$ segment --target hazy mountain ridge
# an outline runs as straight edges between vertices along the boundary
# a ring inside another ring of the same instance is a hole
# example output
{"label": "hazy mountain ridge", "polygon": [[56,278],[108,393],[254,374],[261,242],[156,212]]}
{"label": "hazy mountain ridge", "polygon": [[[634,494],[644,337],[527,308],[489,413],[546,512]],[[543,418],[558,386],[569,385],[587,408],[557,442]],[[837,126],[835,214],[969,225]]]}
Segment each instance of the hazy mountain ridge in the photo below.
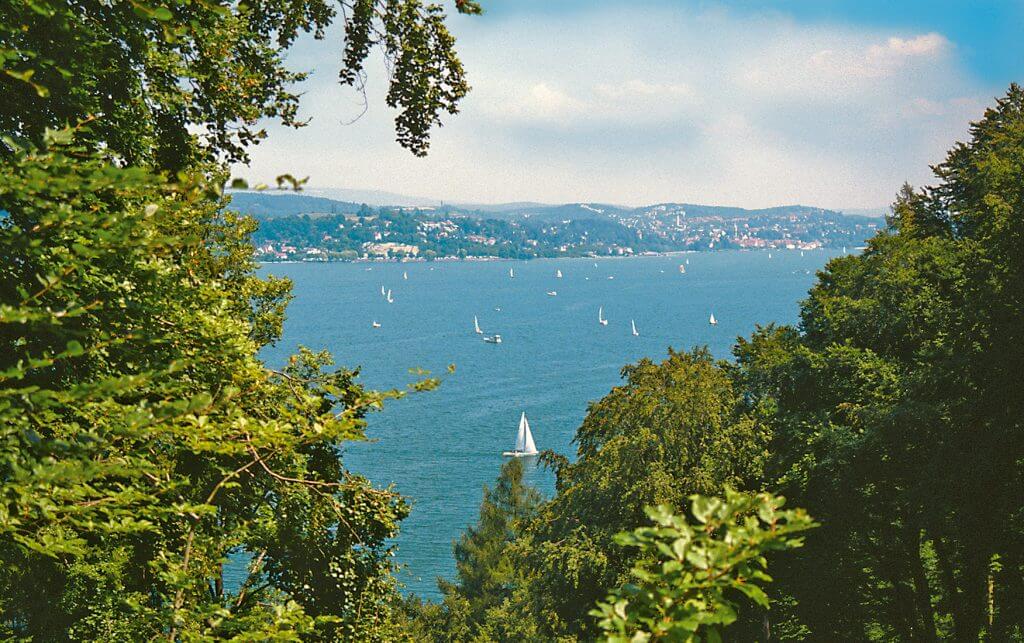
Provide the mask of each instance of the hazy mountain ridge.
{"label": "hazy mountain ridge", "polygon": [[667,216],[674,217],[678,214],[692,219],[717,217],[727,219],[796,215],[801,216],[816,215],[874,219],[881,217],[875,210],[856,211],[842,211],[797,204],[759,208],[668,202],[635,207],[591,202],[580,202],[561,204],[547,204],[531,202],[521,202],[498,204],[456,204],[410,205],[406,203],[376,203],[368,201],[345,201],[309,193],[232,191],[232,209],[260,218],[270,218],[295,215],[357,214],[362,206],[392,208],[438,214],[500,219],[535,218],[544,220],[609,218],[618,219],[644,215],[651,217]]}

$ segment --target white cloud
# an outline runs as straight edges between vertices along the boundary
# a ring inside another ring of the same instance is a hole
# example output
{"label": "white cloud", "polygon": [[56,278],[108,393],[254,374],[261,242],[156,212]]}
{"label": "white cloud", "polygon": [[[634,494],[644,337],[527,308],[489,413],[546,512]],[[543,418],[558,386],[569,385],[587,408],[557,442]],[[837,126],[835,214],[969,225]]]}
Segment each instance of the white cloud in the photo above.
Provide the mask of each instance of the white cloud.
{"label": "white cloud", "polygon": [[544,82],[540,82],[524,87],[506,87],[503,91],[495,92],[483,100],[482,108],[492,119],[522,122],[565,124],[569,120],[584,110],[584,104],[561,89]]}
{"label": "white cloud", "polygon": [[760,206],[796,202],[835,207],[874,207],[888,202],[905,179],[919,184],[930,179],[928,165],[936,162],[999,88],[981,88],[959,65],[956,46],[942,35],[802,24],[777,14],[736,15],[725,10],[680,9],[629,11],[596,9],[561,15],[458,18],[455,25],[473,90],[457,115],[435,134],[430,157],[416,160],[392,143],[391,112],[382,107],[383,84],[379,73],[371,84],[371,111],[353,126],[340,124],[358,110],[351,93],[334,85],[334,53],[321,64],[307,49],[299,59],[318,66],[318,79],[310,83],[303,112],[314,117],[313,125],[297,132],[278,130],[255,153],[252,174],[264,177],[286,170],[311,175],[311,185],[374,188],[461,201],[572,200],[636,203],[676,200]]}
{"label": "white cloud", "polygon": [[597,96],[607,99],[616,101],[638,97],[646,98],[651,97],[656,98],[660,97],[677,98],[691,96],[692,90],[684,83],[653,83],[638,79],[633,79],[623,83],[617,84],[602,83],[595,86],[594,91]]}

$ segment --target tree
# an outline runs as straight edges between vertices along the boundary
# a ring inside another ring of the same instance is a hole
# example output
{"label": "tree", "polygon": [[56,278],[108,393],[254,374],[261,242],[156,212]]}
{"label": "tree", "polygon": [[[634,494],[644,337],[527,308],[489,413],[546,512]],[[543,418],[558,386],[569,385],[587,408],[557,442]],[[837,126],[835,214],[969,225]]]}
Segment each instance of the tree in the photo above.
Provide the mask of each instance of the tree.
{"label": "tree", "polygon": [[487,632],[489,623],[512,596],[521,572],[517,567],[512,546],[523,533],[523,528],[534,517],[541,500],[539,492],[524,481],[524,465],[522,460],[512,459],[502,465],[500,474],[493,489],[485,488],[477,523],[466,531],[453,546],[456,563],[456,579],[454,583],[439,579],[438,583],[444,597],[441,605],[427,605],[414,601],[408,607],[433,640],[478,640],[490,638],[509,638],[504,627],[501,633]]}
{"label": "tree", "polygon": [[768,609],[771,601],[760,585],[772,581],[767,574],[766,553],[801,547],[804,539],[796,534],[816,526],[802,510],[781,510],[785,499],[767,494],[742,494],[727,488],[724,498],[695,495],[691,498],[691,511],[697,524],[692,525],[665,506],[646,509],[655,526],[617,534],[616,541],[619,545],[639,548],[641,557],[631,571],[637,582],[627,584],[611,593],[592,614],[600,619],[599,624],[608,642],[623,643],[630,641],[723,641],[721,630],[735,622],[740,608],[736,598],[743,596],[764,609]]}
{"label": "tree", "polygon": [[[206,638],[253,639],[393,640],[401,636],[391,608],[397,600],[389,544],[408,508],[401,497],[345,470],[338,455],[342,442],[362,439],[366,414],[406,391],[367,391],[357,381],[358,371],[331,368],[330,355],[302,350],[281,370],[269,370],[257,357],[260,348],[277,340],[289,294],[288,281],[257,278],[249,236],[255,224],[223,210],[224,161],[244,158],[244,147],[260,138],[257,119],[276,116],[296,125],[289,83],[299,77],[282,67],[284,49],[303,31],[321,32],[336,10],[320,1],[237,3],[179,0],[159,7],[140,2],[42,0],[0,8],[0,78],[6,99],[0,107],[0,455],[0,628],[4,638],[122,640]],[[397,72],[389,101],[402,109],[398,125],[400,141],[420,154],[440,111],[451,111],[466,89],[440,9],[411,1],[350,5],[344,82],[358,82],[368,47],[377,42],[394,57]],[[249,561],[239,585],[231,586],[224,567]],[[430,390],[438,381],[428,378],[410,385],[413,391]]]}
{"label": "tree", "polygon": [[522,571],[520,583],[507,609],[516,611],[518,621],[535,623],[538,639],[565,637],[591,638],[597,634],[589,610],[610,591],[625,582],[636,555],[615,545],[615,535],[643,523],[646,506],[683,507],[691,493],[718,494],[727,486],[744,487],[760,478],[768,435],[753,415],[745,412],[731,373],[724,363],[715,361],[705,348],[689,352],[670,351],[667,359],[658,365],[646,359],[622,369],[626,384],[615,388],[601,400],[592,404],[575,438],[578,458],[575,462],[547,455],[557,474],[556,495],[541,507],[536,518],[529,523],[526,535],[514,545]]}
{"label": "tree", "polygon": [[[91,127],[79,140],[111,152],[127,163],[175,171],[204,160],[238,161],[246,159],[246,147],[266,137],[258,120],[270,116],[297,128],[298,96],[290,87],[306,75],[286,68],[283,54],[305,32],[322,39],[328,26],[341,19],[346,44],[339,66],[339,82],[360,89],[365,79],[364,64],[373,48],[382,50],[392,67],[387,103],[399,110],[395,120],[398,142],[420,156],[429,148],[429,133],[444,112],[453,114],[469,89],[441,8],[418,0],[345,0],[336,4],[322,0],[264,0],[242,3],[219,0],[171,0],[162,2],[83,0],[35,0],[5,3],[0,10],[0,78],[5,99],[0,107],[0,133],[16,141],[41,144],[47,127],[56,129],[90,119]],[[456,2],[459,12],[480,13],[477,2]],[[0,143],[0,153],[11,154],[12,147]]]}
{"label": "tree", "polygon": [[1024,318],[1024,268],[1019,243],[1024,237],[1024,198],[1019,187],[1024,165],[1024,92],[1015,84],[972,128],[970,142],[957,144],[935,171],[938,184],[921,190],[901,189],[887,228],[872,239],[863,255],[832,260],[802,306],[800,335],[791,329],[765,329],[737,347],[737,357],[751,396],[773,411],[769,419],[775,439],[767,484],[780,484],[787,496],[819,517],[825,525],[815,539],[784,565],[779,584],[795,598],[793,615],[816,636],[835,639],[1008,640],[1021,636],[1024,557],[1021,516],[1024,454],[1024,407],[1014,391],[1024,357],[1020,320]]}

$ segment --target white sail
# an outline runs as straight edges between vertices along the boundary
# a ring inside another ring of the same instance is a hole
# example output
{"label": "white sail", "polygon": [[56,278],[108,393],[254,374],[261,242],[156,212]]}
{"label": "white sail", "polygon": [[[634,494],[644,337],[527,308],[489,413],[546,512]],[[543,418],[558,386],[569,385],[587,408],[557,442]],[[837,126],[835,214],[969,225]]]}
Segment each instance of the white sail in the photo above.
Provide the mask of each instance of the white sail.
{"label": "white sail", "polygon": [[384,285],[382,284],[380,289],[381,293],[382,296],[386,296],[386,293]]}
{"label": "white sail", "polygon": [[684,264],[680,264],[679,267],[679,271],[681,274],[685,274],[686,273],[686,269]]}
{"label": "white sail", "polygon": [[599,324],[603,325],[607,325],[608,321],[603,316],[603,307],[599,307]]}
{"label": "white sail", "polygon": [[562,274],[561,270],[556,270],[556,278],[562,278],[563,275]]}
{"label": "white sail", "polygon": [[483,334],[483,332],[478,323],[478,320],[476,316],[474,316],[474,330],[476,334]]}
{"label": "white sail", "polygon": [[632,333],[633,336],[639,336],[639,334],[635,325],[635,321],[631,319],[631,323]]}
{"label": "white sail", "polygon": [[403,280],[407,280],[408,279],[408,275],[407,271],[404,271],[403,274]]}
{"label": "white sail", "polygon": [[768,254],[768,259],[772,259],[772,254],[770,251]]}
{"label": "white sail", "polygon": [[514,278],[515,277],[513,268],[510,268],[509,270],[509,274],[510,278]]}
{"label": "white sail", "polygon": [[386,299],[388,303],[393,303],[392,291],[388,288],[386,295]]}
{"label": "white sail", "polygon": [[524,411],[520,420],[515,447],[515,451],[525,455],[537,454],[537,451],[529,424]]}
{"label": "white sail", "polygon": [[710,315],[709,324],[714,325],[718,324],[717,323],[717,321],[713,313]]}

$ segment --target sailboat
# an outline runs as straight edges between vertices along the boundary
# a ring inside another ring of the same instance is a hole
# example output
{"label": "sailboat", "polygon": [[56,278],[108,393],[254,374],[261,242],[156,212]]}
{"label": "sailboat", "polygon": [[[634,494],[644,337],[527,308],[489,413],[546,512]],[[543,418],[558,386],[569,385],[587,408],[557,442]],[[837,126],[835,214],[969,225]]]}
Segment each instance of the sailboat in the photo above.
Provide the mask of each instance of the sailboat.
{"label": "sailboat", "polygon": [[372,328],[377,329],[377,328],[381,328],[381,324],[380,323],[376,321],[372,321]]}
{"label": "sailboat", "polygon": [[560,270],[556,270],[556,278],[562,278],[563,276],[561,270],[559,269]]}
{"label": "sailboat", "polygon": [[388,289],[386,295],[386,299],[389,304],[394,302],[391,289]]}
{"label": "sailboat", "polygon": [[635,321],[631,319],[631,323],[632,333],[633,336],[639,336],[638,330],[637,329],[635,325]]}
{"label": "sailboat", "polygon": [[491,336],[484,336],[483,341],[487,343],[498,344],[502,343],[502,339],[500,334],[495,334]]}
{"label": "sailboat", "polygon": [[548,291],[545,293],[549,296],[557,296],[557,291],[551,290],[553,291]]}
{"label": "sailboat", "polygon": [[772,259],[772,253],[769,252],[768,254],[768,258],[769,260]]}
{"label": "sailboat", "polygon": [[603,307],[599,307],[599,324],[606,326],[608,325],[608,320],[603,318]]}
{"label": "sailboat", "polygon": [[690,264],[689,259],[686,259],[685,261],[685,265],[689,265]]}
{"label": "sailboat", "polygon": [[710,315],[709,324],[712,325],[717,325],[717,321],[713,313]]}
{"label": "sailboat", "polygon": [[536,455],[538,453],[527,418],[523,411],[519,424],[515,445],[513,451],[505,451],[502,455],[508,457],[520,457]]}
{"label": "sailboat", "polygon": [[476,316],[474,316],[474,330],[476,334],[483,334],[483,332],[478,323],[478,320]]}
{"label": "sailboat", "polygon": [[509,274],[510,278],[514,278],[515,277],[513,268],[510,268],[509,270]]}
{"label": "sailboat", "polygon": [[686,274],[686,269],[684,264],[680,264],[679,267],[679,272],[682,274]]}
{"label": "sailboat", "polygon": [[382,296],[386,296],[386,293],[384,285],[382,284],[380,288],[380,291]]}
{"label": "sailboat", "polygon": [[407,271],[403,271],[403,280],[408,280],[408,275]]}
{"label": "sailboat", "polygon": [[804,253],[802,250],[800,253],[801,258],[802,257],[804,257]]}

